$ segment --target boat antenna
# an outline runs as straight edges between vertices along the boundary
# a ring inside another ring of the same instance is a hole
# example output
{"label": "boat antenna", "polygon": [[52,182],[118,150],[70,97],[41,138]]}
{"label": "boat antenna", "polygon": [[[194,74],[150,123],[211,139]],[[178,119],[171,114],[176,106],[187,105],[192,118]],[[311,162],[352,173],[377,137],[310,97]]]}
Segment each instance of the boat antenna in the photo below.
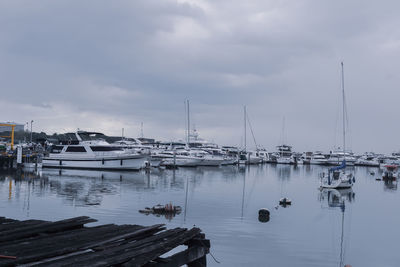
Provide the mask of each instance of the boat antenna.
{"label": "boat antenna", "polygon": [[143,131],[143,122],[141,122],[141,138],[145,137],[144,136]]}
{"label": "boat antenna", "polygon": [[124,128],[122,128],[122,140],[124,140]]}
{"label": "boat antenna", "polygon": [[346,142],[345,135],[346,131],[345,122],[345,98],[344,81],[344,65],[342,60],[341,64],[342,88],[342,102],[343,100],[342,106],[343,126],[342,124],[343,130],[343,158],[345,161],[345,154]]}

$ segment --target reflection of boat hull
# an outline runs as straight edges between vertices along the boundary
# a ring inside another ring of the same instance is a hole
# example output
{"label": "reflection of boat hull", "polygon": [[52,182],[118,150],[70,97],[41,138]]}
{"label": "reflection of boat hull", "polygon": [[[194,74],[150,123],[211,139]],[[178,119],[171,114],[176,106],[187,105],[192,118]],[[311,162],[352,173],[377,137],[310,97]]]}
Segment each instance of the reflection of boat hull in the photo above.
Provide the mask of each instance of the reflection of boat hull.
{"label": "reflection of boat hull", "polygon": [[202,159],[198,164],[198,166],[220,166],[224,161],[224,159],[222,158],[202,158]]}
{"label": "reflection of boat hull", "polygon": [[167,166],[189,167],[195,167],[200,165],[201,159],[199,158],[179,158],[177,157],[174,161],[174,158],[165,158],[163,161],[162,165]]}
{"label": "reflection of boat hull", "polygon": [[44,158],[42,164],[43,168],[60,168],[83,169],[111,170],[139,170],[146,166],[145,165],[147,158],[141,155],[134,155],[136,156],[114,157],[99,158],[93,159],[94,158],[80,159],[56,158]]}

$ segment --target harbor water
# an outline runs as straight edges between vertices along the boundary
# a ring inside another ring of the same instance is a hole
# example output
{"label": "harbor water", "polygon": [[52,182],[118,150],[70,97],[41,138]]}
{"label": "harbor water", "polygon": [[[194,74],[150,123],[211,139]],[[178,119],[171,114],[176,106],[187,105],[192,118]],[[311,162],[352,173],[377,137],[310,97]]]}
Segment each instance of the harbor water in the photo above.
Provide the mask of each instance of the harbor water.
{"label": "harbor water", "polygon": [[[342,266],[347,263],[353,266],[399,266],[400,258],[398,251],[400,216],[398,209],[400,198],[396,182],[376,181],[381,174],[378,168],[354,167],[356,182],[351,191],[319,191],[320,173],[328,171],[326,166],[257,165],[248,167],[229,166],[213,167],[181,168],[176,170],[153,169],[148,172],[112,172],[46,169],[36,172],[0,172],[0,216],[23,220],[30,219],[57,220],[84,215],[97,219],[97,224],[133,224],[148,225],[165,223],[168,228],[199,226],[211,241],[211,255],[207,256],[207,266]],[[140,209],[166,203],[182,206],[182,212],[173,216],[159,216],[139,213]],[[258,211],[262,208],[270,210],[270,221],[259,220]],[[291,199],[293,204],[285,207],[279,206],[279,200],[284,197]]]}

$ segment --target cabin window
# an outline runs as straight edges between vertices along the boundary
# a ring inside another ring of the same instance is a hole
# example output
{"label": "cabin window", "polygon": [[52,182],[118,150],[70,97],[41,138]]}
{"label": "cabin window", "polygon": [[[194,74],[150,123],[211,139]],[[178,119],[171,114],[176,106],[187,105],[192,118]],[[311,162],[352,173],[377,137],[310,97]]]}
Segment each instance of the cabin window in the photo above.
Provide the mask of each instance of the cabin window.
{"label": "cabin window", "polygon": [[99,152],[116,151],[122,151],[123,149],[119,147],[103,146],[92,146],[89,148],[91,148],[93,152]]}
{"label": "cabin window", "polygon": [[61,152],[63,148],[63,146],[52,146],[51,149],[51,153],[61,153]]}
{"label": "cabin window", "polygon": [[68,149],[67,147],[66,152],[86,152],[86,149],[82,146],[68,146]]}

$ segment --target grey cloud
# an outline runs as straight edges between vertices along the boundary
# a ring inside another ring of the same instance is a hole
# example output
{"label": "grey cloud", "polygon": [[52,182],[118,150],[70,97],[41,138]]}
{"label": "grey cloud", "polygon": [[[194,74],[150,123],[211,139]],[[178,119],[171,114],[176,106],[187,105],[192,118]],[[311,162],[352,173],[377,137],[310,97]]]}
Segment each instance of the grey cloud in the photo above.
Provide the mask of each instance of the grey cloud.
{"label": "grey cloud", "polygon": [[[396,12],[400,5],[395,1],[374,2],[356,1],[270,1],[258,0],[249,2],[220,0],[216,1],[48,1],[1,1],[0,6],[0,79],[2,99],[21,108],[15,114],[16,118],[5,119],[27,121],[34,115],[39,127],[45,129],[83,127],[85,123],[92,128],[97,126],[89,120],[105,120],[98,127],[111,134],[118,132],[115,128],[125,125],[132,134],[137,134],[140,121],[144,121],[147,134],[168,139],[182,137],[184,125],[184,99],[191,99],[193,121],[204,137],[223,143],[239,144],[242,137],[242,105],[247,104],[258,142],[271,150],[279,140],[282,118],[286,116],[288,140],[299,150],[330,149],[334,144],[335,119],[340,98],[340,60],[345,61],[352,148],[358,151],[373,149],[388,152],[396,149],[396,124],[390,132],[382,132],[389,122],[397,119],[398,77],[400,41],[399,20]],[[56,119],[52,120],[41,108],[51,109]],[[63,125],[59,117],[64,111],[70,114]],[[33,105],[33,111],[26,114],[27,105]]]}

